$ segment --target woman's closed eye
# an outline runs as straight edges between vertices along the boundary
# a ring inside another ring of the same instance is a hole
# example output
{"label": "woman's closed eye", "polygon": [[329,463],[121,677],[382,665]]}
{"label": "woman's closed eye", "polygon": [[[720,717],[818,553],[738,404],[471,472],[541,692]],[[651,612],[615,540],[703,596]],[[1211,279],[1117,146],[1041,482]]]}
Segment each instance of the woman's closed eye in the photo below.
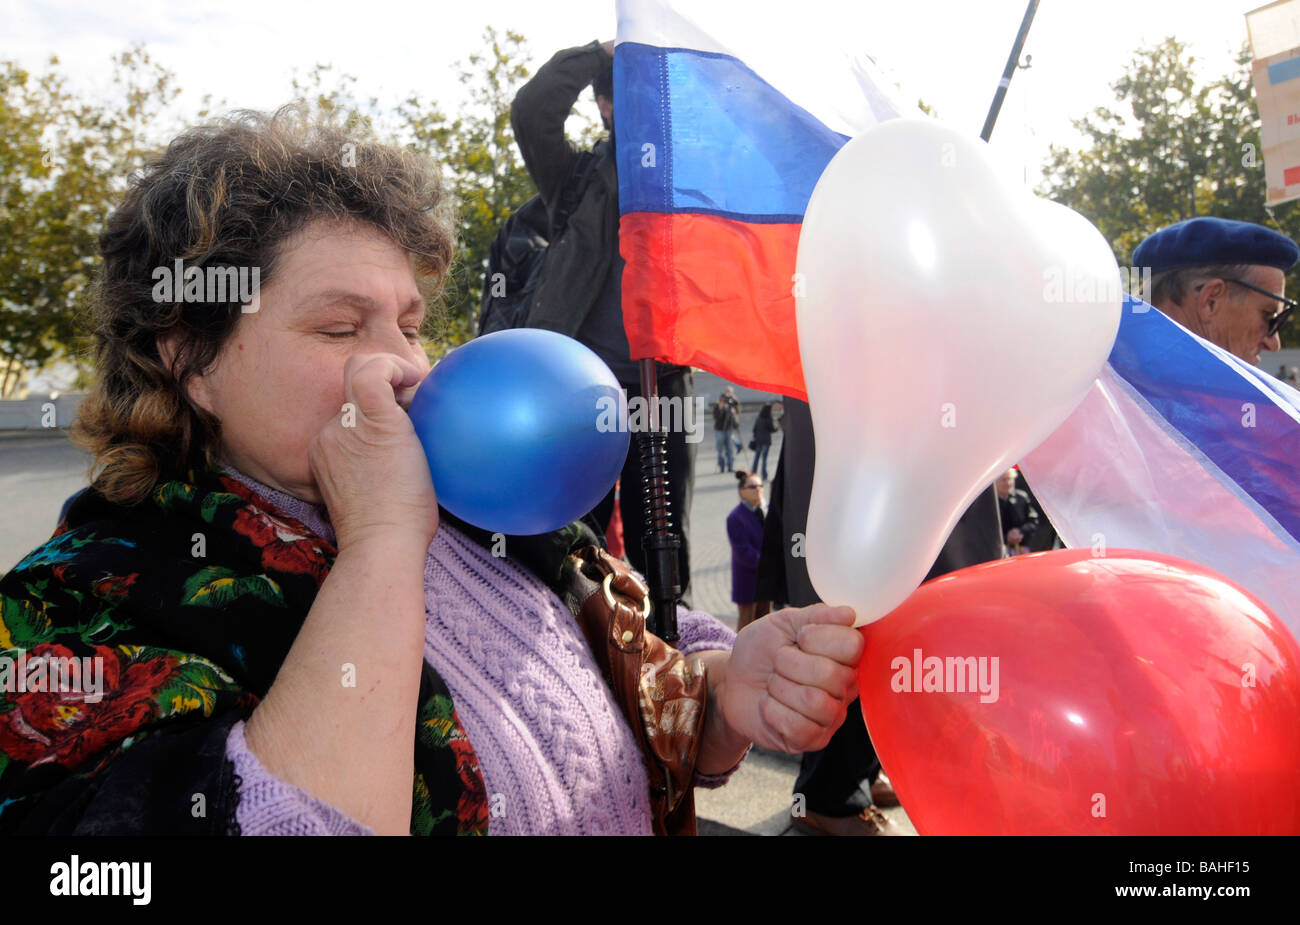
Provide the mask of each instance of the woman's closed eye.
{"label": "woman's closed eye", "polygon": [[[346,328],[348,329],[326,330],[319,331],[318,333],[325,337],[337,340],[341,340],[357,336],[358,332],[358,328]],[[402,331],[403,336],[409,341],[413,343],[418,343],[420,339],[420,332],[418,328],[409,328]]]}

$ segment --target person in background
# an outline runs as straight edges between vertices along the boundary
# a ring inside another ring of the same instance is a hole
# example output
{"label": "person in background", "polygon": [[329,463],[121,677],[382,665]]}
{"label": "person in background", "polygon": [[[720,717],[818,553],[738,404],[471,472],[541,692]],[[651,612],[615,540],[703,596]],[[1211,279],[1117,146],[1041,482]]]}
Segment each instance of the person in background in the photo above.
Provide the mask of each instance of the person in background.
{"label": "person in background", "polygon": [[732,553],[732,600],[737,604],[739,613],[737,631],[770,611],[770,601],[756,602],[755,593],[758,565],[763,536],[763,482],[758,475],[737,471],[739,503],[728,515],[726,525]]}
{"label": "person in background", "polygon": [[740,436],[740,429],[741,407],[733,387],[729,386],[725,388],[724,397],[731,408],[734,416],[731,428],[731,438],[734,444],[735,451],[738,453],[744,448]]}
{"label": "person in background", "polygon": [[[538,278],[525,326],[564,333],[589,347],[611,369],[631,401],[642,396],[639,359],[633,360],[623,321],[621,284],[624,262],[618,247],[619,208],[614,129],[613,41],[595,42],[557,52],[518,91],[511,105],[511,125],[522,159],[551,215],[573,198],[564,232],[550,246]],[[680,601],[690,600],[690,520],[697,443],[688,441],[684,428],[668,430],[668,497],[679,542]],[[620,506],[628,560],[641,574],[646,574],[644,497],[646,486],[642,471],[640,440],[633,439],[621,473]],[[565,136],[565,122],[586,87],[591,86],[604,126],[610,133],[585,153]],[[659,363],[656,390],[659,397],[689,404],[694,384],[690,367]],[[612,489],[591,513],[595,523],[608,524],[615,501]],[[570,182],[579,174],[588,178],[576,190]]]}
{"label": "person in background", "polygon": [[768,478],[767,460],[772,441],[772,436],[776,429],[773,417],[772,403],[766,403],[761,408],[753,426],[753,441],[751,445],[754,450],[754,460],[751,468],[755,473],[760,473],[765,482]]}
{"label": "person in background", "polygon": [[735,420],[735,413],[731,405],[727,401],[724,395],[720,395],[713,408],[713,415],[719,472],[724,473],[734,471],[734,450],[731,440],[731,432],[736,425]]}
{"label": "person in background", "polygon": [[1285,273],[1300,260],[1300,248],[1285,235],[1257,224],[1200,216],[1160,229],[1141,242],[1133,253],[1133,266],[1150,270],[1151,278],[1145,300],[1187,329],[1251,364],[1258,364],[1261,352],[1281,349],[1280,329],[1297,303],[1284,296]]}
{"label": "person in background", "polygon": [[999,510],[1005,544],[1009,555],[1018,555],[1027,552],[1040,522],[1039,514],[1031,502],[1028,493],[1015,487],[1018,474],[1018,469],[1010,468],[997,479],[995,484],[999,502]]}

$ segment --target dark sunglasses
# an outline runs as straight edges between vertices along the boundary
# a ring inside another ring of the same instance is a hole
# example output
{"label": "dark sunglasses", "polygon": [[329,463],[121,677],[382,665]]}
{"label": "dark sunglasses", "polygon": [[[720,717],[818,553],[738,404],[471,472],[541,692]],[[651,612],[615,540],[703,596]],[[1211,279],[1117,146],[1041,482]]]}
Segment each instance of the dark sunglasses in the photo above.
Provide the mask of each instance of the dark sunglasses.
{"label": "dark sunglasses", "polygon": [[[1270,321],[1267,336],[1271,337],[1278,334],[1282,326],[1296,308],[1300,306],[1300,302],[1272,292],[1239,279],[1231,278],[1225,278],[1223,281],[1236,284],[1278,301],[1285,306],[1283,310],[1274,315]],[[1204,287],[1204,283],[1194,288],[1198,291]]]}
{"label": "dark sunglasses", "polygon": [[1274,315],[1270,322],[1268,333],[1269,337],[1275,336],[1290,315],[1300,304],[1296,301],[1269,291],[1238,279],[1227,279],[1226,282],[1234,283],[1276,300],[1285,306],[1283,310]]}

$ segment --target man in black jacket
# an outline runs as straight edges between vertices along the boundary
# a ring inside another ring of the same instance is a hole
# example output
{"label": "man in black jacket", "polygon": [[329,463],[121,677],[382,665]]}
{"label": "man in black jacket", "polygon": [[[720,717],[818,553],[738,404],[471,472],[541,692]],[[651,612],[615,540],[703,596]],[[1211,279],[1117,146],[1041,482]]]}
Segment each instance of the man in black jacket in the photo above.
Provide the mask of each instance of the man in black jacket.
{"label": "man in black jacket", "polygon": [[[525,325],[551,330],[573,337],[589,347],[610,367],[631,400],[641,396],[638,360],[632,360],[622,316],[621,281],[624,262],[619,253],[618,185],[613,134],[613,42],[595,43],[558,52],[518,91],[511,108],[511,126],[526,166],[552,216],[563,197],[575,197],[564,232],[549,244]],[[669,497],[675,527],[681,539],[679,574],[683,598],[687,596],[689,581],[688,520],[692,497],[696,444],[687,440],[693,378],[690,368],[659,364],[658,394],[681,403],[680,427],[668,437]],[[643,495],[638,441],[633,440],[621,476],[620,510],[627,538],[627,557],[638,571],[645,572]],[[591,84],[610,137],[584,152],[567,139],[563,124],[582,91]],[[592,520],[607,525],[614,506],[613,489],[592,513]]]}

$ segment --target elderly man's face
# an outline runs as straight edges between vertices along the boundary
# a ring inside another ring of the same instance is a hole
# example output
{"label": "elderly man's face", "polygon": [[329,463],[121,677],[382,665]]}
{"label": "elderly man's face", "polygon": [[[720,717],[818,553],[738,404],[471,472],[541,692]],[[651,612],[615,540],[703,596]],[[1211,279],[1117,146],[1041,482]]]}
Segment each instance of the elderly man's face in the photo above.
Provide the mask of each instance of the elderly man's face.
{"label": "elderly man's face", "polygon": [[1009,497],[1015,486],[1017,476],[1015,470],[1009,470],[1001,475],[996,481],[995,485],[997,493],[1000,497],[1005,498]]}
{"label": "elderly man's face", "polygon": [[[1227,283],[1224,299],[1216,301],[1215,309],[1207,324],[1207,338],[1247,362],[1257,364],[1262,352],[1280,350],[1280,337],[1276,335],[1270,337],[1267,332],[1270,321],[1282,306],[1276,301],[1262,294],[1232,283]],[[1284,295],[1285,276],[1281,268],[1254,266],[1249,272],[1241,277],[1244,281],[1277,294]]]}
{"label": "elderly man's face", "polygon": [[[389,238],[369,225],[346,225],[318,219],[286,243],[273,280],[262,288],[259,312],[243,315],[212,369],[191,384],[191,395],[221,421],[223,460],[260,482],[318,504],[322,500],[310,470],[307,451],[314,436],[335,416],[341,414],[344,401],[344,364],[355,353],[394,353],[418,364],[427,372],[430,367],[418,334],[425,311],[408,255]],[[404,405],[410,395],[399,396]]]}

